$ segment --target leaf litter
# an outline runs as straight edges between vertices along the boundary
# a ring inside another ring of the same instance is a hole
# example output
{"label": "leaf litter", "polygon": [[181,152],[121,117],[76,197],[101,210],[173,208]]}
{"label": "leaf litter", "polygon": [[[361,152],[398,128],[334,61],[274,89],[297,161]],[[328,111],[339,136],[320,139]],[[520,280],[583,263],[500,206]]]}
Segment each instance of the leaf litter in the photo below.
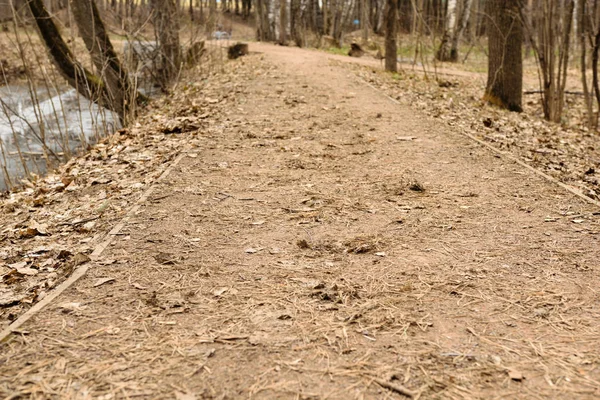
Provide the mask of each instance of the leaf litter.
{"label": "leaf litter", "polygon": [[[221,76],[209,71],[205,81],[196,81],[170,96],[154,101],[132,127],[117,132],[100,140],[87,154],[74,158],[48,175],[33,182],[27,181],[23,189],[0,195],[0,270],[3,274],[0,284],[0,324],[4,326],[45,296],[47,292],[66,279],[82,263],[91,261],[88,256],[112,228],[135,203],[145,189],[156,180],[165,167],[179,152],[192,148],[202,132],[227,105],[227,98],[240,89],[234,85],[224,90],[220,85]],[[177,258],[162,258],[158,255],[160,264],[177,263]]]}
{"label": "leaf litter", "polygon": [[[404,105],[414,107],[454,128],[471,134],[504,151],[511,152],[529,164],[554,177],[560,181],[574,186],[593,199],[600,200],[600,146],[598,146],[598,135],[584,126],[586,119],[584,112],[585,108],[582,98],[567,95],[562,124],[555,124],[543,120],[540,100],[524,96],[524,113],[514,113],[498,109],[484,103],[481,99],[485,86],[485,77],[481,74],[473,74],[467,77],[460,74],[452,77],[456,80],[452,86],[436,84],[435,76],[423,77],[418,70],[401,70],[397,77],[393,79],[384,73],[367,67],[336,63],[352,70],[360,77],[381,90]],[[399,136],[396,140],[412,140],[407,136]]]}
{"label": "leaf litter", "polygon": [[[467,151],[449,140],[441,126],[419,120],[419,126],[439,134],[443,153],[415,128],[408,132],[421,140],[402,142],[378,120],[376,141],[360,141],[368,134],[361,124],[364,115],[407,113],[401,108],[376,109],[369,91],[349,85],[343,72],[320,67],[323,58],[301,53],[293,68],[306,68],[308,79],[287,73],[282,58],[275,65],[253,56],[236,64],[235,75],[218,78],[223,91],[242,81],[252,89],[236,100],[228,117],[220,116],[201,139],[188,132],[181,137],[203,141],[198,158],[186,158],[157,190],[147,208],[132,221],[127,240],[117,240],[106,256],[114,262],[88,276],[65,300],[88,308],[48,313],[27,338],[17,337],[8,348],[1,369],[9,391],[40,394],[82,392],[95,396],[195,396],[199,398],[317,398],[328,392],[340,398],[363,397],[482,398],[520,393],[551,397],[559,393],[591,395],[599,390],[597,371],[598,315],[594,308],[596,248],[585,247],[587,234],[574,231],[584,226],[570,221],[584,215],[591,226],[597,226],[588,209],[545,184],[527,185],[519,171],[479,152],[481,162],[470,162]],[[327,83],[334,82],[340,106],[318,115]],[[161,252],[177,256],[177,263],[162,265],[153,257]],[[300,133],[279,138],[278,123]],[[88,291],[99,278],[114,277],[115,281]],[[242,118],[235,115],[248,107],[246,100],[252,104],[250,113]],[[289,89],[273,94],[274,81]],[[106,326],[118,326],[108,341]],[[254,102],[266,103],[259,116]],[[269,251],[244,252],[259,245]],[[492,175],[500,171],[508,176],[504,181]],[[426,191],[409,189],[417,181]],[[111,202],[104,211],[111,214],[116,203]],[[355,151],[360,146],[370,147],[373,152]],[[277,47],[273,54],[294,50]],[[74,249],[64,259],[81,253]],[[557,220],[544,224],[546,215]],[[251,223],[268,219],[264,226]],[[356,105],[363,96],[370,101]],[[44,350],[45,360],[35,357]],[[61,371],[51,369],[54,360]],[[348,99],[345,92],[359,93]]]}

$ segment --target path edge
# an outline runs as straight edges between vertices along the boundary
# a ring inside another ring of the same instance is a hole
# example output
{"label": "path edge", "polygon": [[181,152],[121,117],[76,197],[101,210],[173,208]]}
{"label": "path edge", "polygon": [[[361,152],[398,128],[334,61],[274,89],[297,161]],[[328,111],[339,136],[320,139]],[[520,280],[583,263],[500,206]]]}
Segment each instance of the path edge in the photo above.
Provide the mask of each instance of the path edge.
{"label": "path edge", "polygon": [[[550,182],[555,184],[574,195],[587,202],[596,206],[600,207],[600,201],[594,199],[586,195],[575,187],[562,182],[555,178],[526,163],[518,157],[510,153],[501,150],[478,138],[468,133],[453,128],[452,131],[472,140],[491,151],[512,161]],[[395,104],[403,106],[399,101],[395,99],[365,80],[359,77],[358,79],[364,84],[385,97]]]}
{"label": "path edge", "polygon": [[0,332],[0,343],[6,343],[8,338],[14,333],[18,333],[20,327],[46,307],[84,276],[91,267],[93,262],[99,259],[101,255],[125,226],[130,218],[139,210],[156,188],[157,184],[167,177],[188,153],[188,149],[184,147],[179,154],[163,171],[135,203],[127,213],[109,232],[105,234],[103,240],[94,249],[90,256],[91,261],[80,266],[63,282],[42,299]]}

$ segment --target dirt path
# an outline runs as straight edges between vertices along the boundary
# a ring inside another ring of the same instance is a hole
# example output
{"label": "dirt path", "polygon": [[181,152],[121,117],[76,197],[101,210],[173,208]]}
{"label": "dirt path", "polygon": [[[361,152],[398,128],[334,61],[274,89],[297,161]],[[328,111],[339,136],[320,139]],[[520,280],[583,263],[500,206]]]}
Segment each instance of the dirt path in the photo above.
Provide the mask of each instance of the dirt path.
{"label": "dirt path", "polygon": [[513,163],[496,156],[415,110],[401,107],[359,81],[349,71],[332,65],[322,53],[256,44],[260,53],[238,61],[241,68],[255,68],[255,78],[244,84],[227,116],[191,142],[195,147],[161,183],[87,275],[29,323],[3,347],[0,363],[0,393],[9,398],[56,398],[299,399],[404,398],[390,387],[402,386],[424,398],[598,398],[600,394],[600,308],[598,262],[600,258],[598,210]]}

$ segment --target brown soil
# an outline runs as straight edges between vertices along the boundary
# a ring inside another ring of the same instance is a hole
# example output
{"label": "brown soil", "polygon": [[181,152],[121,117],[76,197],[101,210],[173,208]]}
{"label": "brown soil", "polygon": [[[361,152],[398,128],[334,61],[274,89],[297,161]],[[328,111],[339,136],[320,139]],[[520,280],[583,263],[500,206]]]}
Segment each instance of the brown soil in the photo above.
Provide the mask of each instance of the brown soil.
{"label": "brown soil", "polygon": [[251,50],[262,52],[232,62],[239,77],[219,81],[220,88],[236,87],[221,117],[187,137],[187,153],[129,221],[85,276],[5,343],[0,360],[0,393],[7,398],[126,398],[227,399],[242,398],[297,399],[402,398],[401,387],[414,397],[439,399],[500,398],[597,398],[600,394],[598,260],[600,256],[598,210],[528,170],[485,149],[414,108],[394,104],[347,69],[333,64],[323,53],[255,44]]}

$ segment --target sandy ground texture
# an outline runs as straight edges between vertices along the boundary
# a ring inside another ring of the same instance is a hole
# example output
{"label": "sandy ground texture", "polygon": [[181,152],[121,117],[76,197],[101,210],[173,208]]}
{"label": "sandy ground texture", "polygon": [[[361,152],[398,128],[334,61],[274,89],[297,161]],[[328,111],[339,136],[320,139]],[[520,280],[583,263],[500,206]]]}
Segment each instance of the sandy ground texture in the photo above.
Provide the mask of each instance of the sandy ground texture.
{"label": "sandy ground texture", "polygon": [[0,393],[3,398],[188,399],[386,399],[598,398],[600,394],[599,210],[513,162],[496,155],[414,108],[397,105],[320,52],[253,44],[256,53],[236,61],[243,80],[223,117],[189,137],[189,149],[83,278],[3,344],[0,362]]}

